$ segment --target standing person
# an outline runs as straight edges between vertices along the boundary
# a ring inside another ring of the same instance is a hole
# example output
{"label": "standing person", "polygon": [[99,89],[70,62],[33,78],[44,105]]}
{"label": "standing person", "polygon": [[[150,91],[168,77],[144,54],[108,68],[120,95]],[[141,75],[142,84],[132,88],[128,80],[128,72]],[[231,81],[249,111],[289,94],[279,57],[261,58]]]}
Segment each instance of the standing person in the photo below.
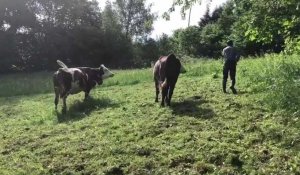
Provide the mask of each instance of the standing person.
{"label": "standing person", "polygon": [[230,88],[234,94],[237,94],[237,92],[234,86],[235,86],[236,80],[235,78],[236,74],[236,68],[237,62],[238,62],[240,57],[237,51],[236,52],[236,48],[233,47],[233,41],[231,40],[230,39],[227,43],[227,47],[224,48],[222,53],[224,57],[224,61],[223,74],[223,92],[226,93],[226,85],[228,77],[228,72],[230,75],[230,77],[232,81],[232,84]]}

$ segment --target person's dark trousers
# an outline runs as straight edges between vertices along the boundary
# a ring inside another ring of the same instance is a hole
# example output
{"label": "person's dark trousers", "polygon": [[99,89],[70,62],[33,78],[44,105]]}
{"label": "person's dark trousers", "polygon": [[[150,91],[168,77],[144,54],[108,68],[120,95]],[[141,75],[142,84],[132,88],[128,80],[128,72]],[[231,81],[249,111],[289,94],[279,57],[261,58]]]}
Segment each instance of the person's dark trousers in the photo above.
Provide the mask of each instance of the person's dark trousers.
{"label": "person's dark trousers", "polygon": [[236,80],[235,78],[236,74],[236,61],[226,61],[223,68],[223,92],[226,93],[226,85],[228,77],[228,73],[229,74],[232,81],[232,83],[231,87],[230,87],[234,94],[236,94],[237,93],[234,86],[235,86]]}

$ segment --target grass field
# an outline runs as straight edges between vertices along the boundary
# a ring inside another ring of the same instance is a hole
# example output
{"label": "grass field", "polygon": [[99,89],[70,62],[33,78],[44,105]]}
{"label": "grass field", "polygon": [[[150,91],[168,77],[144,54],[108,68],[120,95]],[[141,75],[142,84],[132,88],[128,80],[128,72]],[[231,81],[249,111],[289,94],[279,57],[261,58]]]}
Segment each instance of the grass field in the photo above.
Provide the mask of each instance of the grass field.
{"label": "grass field", "polygon": [[195,61],[186,63],[187,73],[180,75],[174,94],[172,107],[161,108],[158,103],[154,103],[155,92],[151,69],[116,71],[116,76],[108,80],[91,92],[91,98],[84,102],[82,94],[68,96],[68,113],[63,115],[54,111],[54,96],[52,84],[52,73],[17,74],[0,76],[0,174],[300,174],[300,130],[299,91],[300,62],[297,56],[268,56],[267,58],[242,60],[238,66],[237,84],[238,95],[221,93],[222,65],[221,61]]}

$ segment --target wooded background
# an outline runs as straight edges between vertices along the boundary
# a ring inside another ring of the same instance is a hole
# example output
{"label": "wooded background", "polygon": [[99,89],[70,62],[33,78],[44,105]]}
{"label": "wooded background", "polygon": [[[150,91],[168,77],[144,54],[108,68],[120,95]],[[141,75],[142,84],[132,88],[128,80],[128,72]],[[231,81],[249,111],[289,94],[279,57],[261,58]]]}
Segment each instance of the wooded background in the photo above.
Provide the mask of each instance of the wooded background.
{"label": "wooded background", "polygon": [[[176,30],[172,36],[164,35],[157,39],[150,38],[153,22],[158,17],[151,12],[151,5],[146,5],[145,0],[117,0],[113,3],[107,2],[104,9],[100,9],[97,0],[0,0],[0,73],[6,73],[20,71],[36,71],[57,69],[56,59],[60,59],[70,66],[75,65],[82,65],[95,67],[104,64],[112,68],[122,68],[147,67],[161,55],[165,55],[172,52],[180,56],[219,58],[227,40],[232,38],[243,56],[255,55],[259,56],[266,53],[300,53],[300,2],[296,0],[229,0],[223,5],[212,11],[208,2],[206,14],[199,21],[198,26],[193,26],[183,29]],[[200,0],[190,0],[184,1],[178,0],[174,2],[174,6],[182,6],[182,13]],[[167,18],[174,8],[170,6],[170,11],[163,15]]]}

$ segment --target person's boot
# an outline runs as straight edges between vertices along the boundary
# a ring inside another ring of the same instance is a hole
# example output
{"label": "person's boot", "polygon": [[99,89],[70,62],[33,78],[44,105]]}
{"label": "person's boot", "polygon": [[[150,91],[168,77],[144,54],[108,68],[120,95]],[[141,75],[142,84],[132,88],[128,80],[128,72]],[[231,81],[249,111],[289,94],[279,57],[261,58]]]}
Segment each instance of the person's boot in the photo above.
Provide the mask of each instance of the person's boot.
{"label": "person's boot", "polygon": [[226,90],[226,80],[223,80],[223,92],[226,93],[227,93]]}
{"label": "person's boot", "polygon": [[232,86],[229,88],[232,90],[233,94],[237,94],[237,90]]}

